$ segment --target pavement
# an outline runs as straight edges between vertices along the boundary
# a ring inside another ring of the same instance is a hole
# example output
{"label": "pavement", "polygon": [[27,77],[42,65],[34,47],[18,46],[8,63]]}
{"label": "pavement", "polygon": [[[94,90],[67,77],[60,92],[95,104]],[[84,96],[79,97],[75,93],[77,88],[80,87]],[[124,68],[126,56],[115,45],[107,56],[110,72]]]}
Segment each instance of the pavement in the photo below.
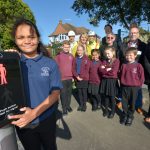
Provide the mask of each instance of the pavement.
{"label": "pavement", "polygon": [[[150,148],[150,124],[148,124],[143,121],[144,117],[144,116],[139,114],[135,111],[135,118],[133,122],[132,126],[125,126],[120,124],[119,121],[119,117],[120,111],[118,110],[114,118],[113,119],[109,119],[105,117],[103,117],[102,112],[102,110],[101,110],[94,112],[91,111],[91,104],[87,102],[87,111],[85,112],[78,112],[77,110],[78,104],[74,96],[72,96],[71,108],[72,106],[73,110],[74,111],[70,113],[66,116],[62,117],[61,110],[61,106],[59,106],[58,116],[57,123],[57,144],[58,150],[120,150],[118,149],[125,150],[149,150]],[[144,97],[143,99],[144,103],[143,108],[146,112],[148,110],[149,102],[148,94],[147,89],[143,88],[143,93]],[[19,150],[23,150],[23,149],[20,143],[19,144]]]}

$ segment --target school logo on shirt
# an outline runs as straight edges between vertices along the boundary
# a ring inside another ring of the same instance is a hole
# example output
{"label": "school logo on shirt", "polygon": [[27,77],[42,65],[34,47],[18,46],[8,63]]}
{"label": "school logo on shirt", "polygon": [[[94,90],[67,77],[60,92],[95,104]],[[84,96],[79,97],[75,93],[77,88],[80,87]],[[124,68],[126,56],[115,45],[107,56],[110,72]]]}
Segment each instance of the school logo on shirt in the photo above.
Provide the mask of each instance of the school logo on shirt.
{"label": "school logo on shirt", "polygon": [[48,67],[42,67],[41,70],[41,76],[49,76],[49,72],[50,68]]}
{"label": "school logo on shirt", "polygon": [[84,63],[87,64],[87,60],[85,60]]}
{"label": "school logo on shirt", "polygon": [[136,74],[137,72],[137,68],[133,68],[132,72]]}

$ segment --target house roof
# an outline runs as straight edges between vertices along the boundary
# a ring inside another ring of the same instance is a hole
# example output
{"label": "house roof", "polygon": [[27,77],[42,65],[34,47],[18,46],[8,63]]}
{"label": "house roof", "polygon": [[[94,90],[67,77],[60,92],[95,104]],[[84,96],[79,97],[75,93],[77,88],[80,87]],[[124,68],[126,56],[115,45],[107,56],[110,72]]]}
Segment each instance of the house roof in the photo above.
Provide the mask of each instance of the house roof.
{"label": "house roof", "polygon": [[57,26],[55,30],[52,34],[49,35],[49,37],[54,36],[56,36],[60,34],[68,34],[69,31],[72,30],[77,34],[86,33],[84,32],[88,33],[89,29],[82,27],[76,27],[72,25],[67,23],[63,24],[61,20],[60,20],[58,25]]}

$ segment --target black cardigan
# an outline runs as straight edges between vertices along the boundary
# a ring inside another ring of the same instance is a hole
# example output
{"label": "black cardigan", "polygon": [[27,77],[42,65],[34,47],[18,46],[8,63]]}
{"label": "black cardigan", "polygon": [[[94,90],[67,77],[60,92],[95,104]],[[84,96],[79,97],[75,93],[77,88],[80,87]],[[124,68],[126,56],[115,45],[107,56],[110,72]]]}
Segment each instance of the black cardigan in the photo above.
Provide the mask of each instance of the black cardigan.
{"label": "black cardigan", "polygon": [[150,84],[150,41],[147,45],[146,50],[144,54],[144,66],[145,80],[145,84]]}

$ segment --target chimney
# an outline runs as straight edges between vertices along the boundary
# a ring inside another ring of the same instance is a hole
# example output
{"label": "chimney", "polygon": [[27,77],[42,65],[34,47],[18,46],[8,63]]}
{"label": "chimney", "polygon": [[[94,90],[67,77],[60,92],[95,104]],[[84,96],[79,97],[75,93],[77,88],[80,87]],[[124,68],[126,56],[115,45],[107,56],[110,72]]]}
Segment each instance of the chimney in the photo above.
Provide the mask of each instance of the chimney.
{"label": "chimney", "polygon": [[59,20],[59,24],[62,24],[62,20]]}

